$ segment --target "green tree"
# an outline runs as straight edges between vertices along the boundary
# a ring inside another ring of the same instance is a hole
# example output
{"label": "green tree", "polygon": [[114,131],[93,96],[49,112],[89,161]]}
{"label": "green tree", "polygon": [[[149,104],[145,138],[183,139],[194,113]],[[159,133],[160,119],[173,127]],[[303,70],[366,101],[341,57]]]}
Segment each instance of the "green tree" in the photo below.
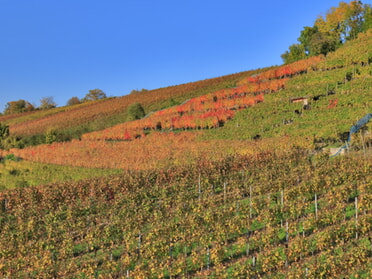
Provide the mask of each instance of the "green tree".
{"label": "green tree", "polygon": [[313,34],[313,35],[310,42],[311,56],[322,54],[326,55],[328,53],[336,50],[338,45],[337,41],[334,40],[332,36],[328,33],[316,32],[318,33]]}
{"label": "green tree", "polygon": [[89,91],[83,99],[83,101],[91,101],[103,99],[107,97],[105,93],[100,89],[91,89],[93,90],[89,90]]}
{"label": "green tree", "polygon": [[48,129],[46,132],[45,137],[45,142],[46,144],[50,144],[57,141],[58,137],[56,130],[52,129]]}
{"label": "green tree", "polygon": [[48,109],[55,108],[57,106],[53,99],[53,97],[49,96],[51,97],[45,97],[40,100],[40,107],[38,108],[43,109]]}
{"label": "green tree", "polygon": [[289,47],[289,51],[287,51],[283,54],[281,56],[285,64],[291,63],[302,59],[306,58],[306,54],[304,46],[300,44],[294,44]]}
{"label": "green tree", "polygon": [[4,114],[9,115],[9,114],[13,114],[25,112],[32,111],[35,109],[33,105],[26,101],[21,99],[22,100],[8,102],[5,108]]}
{"label": "green tree", "polygon": [[306,55],[311,56],[316,55],[318,54],[314,54],[314,51],[312,45],[313,38],[315,34],[319,33],[318,27],[317,26],[311,27],[306,26],[301,32],[300,36],[298,39],[298,40],[304,48]]}
{"label": "green tree", "polygon": [[357,34],[372,27],[372,10],[370,5],[363,5],[361,1],[354,0],[349,3],[344,2],[340,2],[338,7],[332,7],[324,16],[320,16],[316,19],[313,27],[306,26],[302,31],[298,40],[300,44],[295,44],[289,47],[289,51],[287,51],[281,56],[284,62],[287,63],[293,62],[304,58],[302,51],[305,53],[305,57],[314,56],[321,54],[325,55],[329,52],[335,51],[339,47],[345,42],[356,38]]}
{"label": "green tree", "polygon": [[364,11],[363,20],[362,24],[361,31],[364,32],[369,29],[372,28],[372,9],[371,5],[367,5],[367,3],[364,7]]}
{"label": "green tree", "polygon": [[131,121],[143,118],[145,116],[145,112],[144,109],[140,103],[133,103],[128,107],[127,114],[127,121]]}

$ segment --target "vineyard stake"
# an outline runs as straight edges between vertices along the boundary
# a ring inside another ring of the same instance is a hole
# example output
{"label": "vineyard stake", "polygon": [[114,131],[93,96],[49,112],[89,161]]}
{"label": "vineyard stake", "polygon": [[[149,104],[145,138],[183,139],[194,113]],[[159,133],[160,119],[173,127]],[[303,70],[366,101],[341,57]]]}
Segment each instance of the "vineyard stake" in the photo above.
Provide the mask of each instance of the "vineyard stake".
{"label": "vineyard stake", "polygon": [[284,203],[284,191],[282,188],[281,193],[281,211],[283,211]]}
{"label": "vineyard stake", "polygon": [[141,234],[139,231],[138,238],[138,251],[137,252],[139,257],[140,255],[141,251],[140,253],[141,245]]}
{"label": "vineyard stake", "polygon": [[198,183],[198,191],[199,201],[200,203],[201,195],[201,175],[199,172]]}
{"label": "vineyard stake", "polygon": [[209,271],[210,267],[210,249],[211,248],[207,247],[207,268]]}
{"label": "vineyard stake", "polygon": [[367,158],[366,152],[366,148],[364,138],[362,132],[360,132],[362,142],[363,148],[363,150],[365,158]]}
{"label": "vineyard stake", "polygon": [[224,203],[226,203],[226,182],[224,182]]}
{"label": "vineyard stake", "polygon": [[252,219],[252,186],[250,183],[250,198],[249,202],[250,206],[250,212],[249,210],[250,214],[250,219]]}
{"label": "vineyard stake", "polygon": [[315,194],[315,213],[316,221],[318,218],[318,207],[317,194]]}
{"label": "vineyard stake", "polygon": [[355,197],[355,219],[356,235],[356,239],[358,239],[358,197]]}
{"label": "vineyard stake", "polygon": [[286,243],[288,244],[289,237],[288,228],[288,221],[286,221]]}

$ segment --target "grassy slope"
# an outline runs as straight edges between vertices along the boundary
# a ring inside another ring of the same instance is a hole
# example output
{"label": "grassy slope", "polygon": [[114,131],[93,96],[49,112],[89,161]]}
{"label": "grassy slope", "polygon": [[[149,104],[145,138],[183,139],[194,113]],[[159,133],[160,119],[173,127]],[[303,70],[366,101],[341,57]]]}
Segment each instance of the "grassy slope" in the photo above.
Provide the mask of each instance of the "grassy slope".
{"label": "grassy slope", "polygon": [[66,181],[75,181],[95,177],[99,177],[121,173],[121,171],[113,169],[109,170],[105,169],[72,167],[68,166],[62,166],[32,162],[22,160],[22,161],[5,160],[5,162],[0,162],[0,191],[6,189],[12,189],[20,187],[36,186],[44,184],[61,182]]}

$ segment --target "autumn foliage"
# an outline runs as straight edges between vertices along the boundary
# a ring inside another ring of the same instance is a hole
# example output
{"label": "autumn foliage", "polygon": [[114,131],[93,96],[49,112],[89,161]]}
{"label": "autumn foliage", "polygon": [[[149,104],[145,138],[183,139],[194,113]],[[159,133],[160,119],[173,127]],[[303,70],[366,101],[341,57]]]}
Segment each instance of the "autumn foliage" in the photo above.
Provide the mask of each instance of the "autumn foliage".
{"label": "autumn foliage", "polygon": [[167,103],[170,99],[179,100],[183,100],[208,93],[216,90],[222,87],[229,86],[244,77],[252,74],[258,71],[248,71],[239,73],[193,82],[151,90],[142,91],[135,94],[131,94],[116,98],[109,98],[101,100],[88,102],[72,106],[60,107],[49,110],[29,112],[21,115],[10,115],[0,116],[0,122],[4,122],[10,126],[11,135],[22,136],[29,136],[43,134],[50,128],[61,131],[71,130],[79,136],[87,130],[96,130],[93,125],[98,118],[109,126],[113,120],[118,123],[125,121],[125,113],[130,106],[135,103],[139,103],[144,107],[147,112],[159,110],[159,106]]}
{"label": "autumn foliage", "polygon": [[291,63],[286,65],[280,66],[250,77],[245,78],[239,83],[240,85],[252,83],[259,84],[264,81],[271,80],[275,80],[279,79],[292,77],[295,75],[307,73],[310,70],[315,70],[320,62],[324,60],[324,55],[319,55]]}

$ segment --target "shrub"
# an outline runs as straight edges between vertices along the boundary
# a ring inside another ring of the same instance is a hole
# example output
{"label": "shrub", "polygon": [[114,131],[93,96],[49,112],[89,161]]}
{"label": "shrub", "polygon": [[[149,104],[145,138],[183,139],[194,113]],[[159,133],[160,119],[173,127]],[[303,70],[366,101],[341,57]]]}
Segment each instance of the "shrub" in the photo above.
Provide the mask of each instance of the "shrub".
{"label": "shrub", "polygon": [[9,135],[9,126],[4,124],[1,124],[0,122],[0,139],[4,139],[8,137]]}
{"label": "shrub", "polygon": [[22,160],[18,157],[16,157],[12,152],[11,154],[7,154],[4,158],[4,162],[6,160],[12,161],[16,161],[15,162]]}
{"label": "shrub", "polygon": [[58,137],[57,133],[54,129],[50,129],[46,132],[45,137],[45,142],[46,144],[50,144],[57,141]]}
{"label": "shrub", "polygon": [[145,115],[145,113],[144,109],[140,103],[134,103],[128,107],[127,116],[127,121],[131,121],[143,118]]}

